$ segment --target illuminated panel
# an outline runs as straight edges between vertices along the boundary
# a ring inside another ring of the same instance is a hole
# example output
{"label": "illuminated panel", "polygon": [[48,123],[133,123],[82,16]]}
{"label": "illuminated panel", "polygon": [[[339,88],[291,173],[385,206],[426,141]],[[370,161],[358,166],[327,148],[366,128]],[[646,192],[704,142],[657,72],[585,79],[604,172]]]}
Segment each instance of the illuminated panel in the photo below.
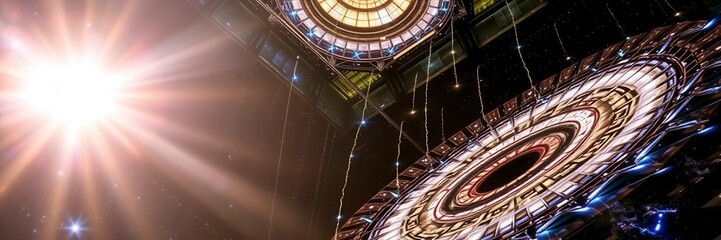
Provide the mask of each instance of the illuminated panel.
{"label": "illuminated panel", "polygon": [[[650,164],[641,165],[637,159],[650,149],[659,146],[656,141],[664,138],[668,124],[694,95],[689,90],[716,80],[703,78],[705,69],[699,66],[711,66],[721,58],[721,49],[707,48],[721,42],[721,28],[707,30],[708,22],[679,24],[634,37],[623,43],[611,46],[602,53],[624,50],[625,55],[594,54],[543,82],[554,89],[543,89],[539,98],[527,101],[521,96],[492,111],[449,139],[451,149],[430,153],[438,159],[425,169],[413,168],[417,172],[425,172],[405,182],[399,191],[390,185],[386,188],[400,193],[378,209],[366,224],[344,225],[336,236],[340,239],[489,239],[524,238],[524,230],[532,226],[540,231],[557,231],[538,238],[559,238],[571,231],[561,229],[574,227],[569,223],[554,223],[555,219],[580,212],[590,217],[605,209],[603,202],[620,198],[636,185],[625,186],[627,178],[613,178],[633,174],[642,179],[656,171],[632,171],[639,168],[649,169]],[[652,166],[658,170],[663,162]],[[675,145],[681,141],[670,139]],[[603,189],[610,185],[616,186],[611,189]],[[694,43],[701,38],[704,43]],[[578,209],[597,209],[589,211]]]}
{"label": "illuminated panel", "polygon": [[499,0],[474,0],[473,3],[474,14],[478,14],[482,12],[490,7]]}
{"label": "illuminated panel", "polygon": [[[344,73],[345,77],[349,80],[360,89],[367,89],[369,84],[371,85],[381,78],[381,75],[377,73],[373,74],[368,72],[350,71]],[[340,77],[336,77],[332,82],[334,88],[345,100],[349,100],[354,98],[357,94],[357,92],[353,90],[353,88],[344,81],[342,81]]]}

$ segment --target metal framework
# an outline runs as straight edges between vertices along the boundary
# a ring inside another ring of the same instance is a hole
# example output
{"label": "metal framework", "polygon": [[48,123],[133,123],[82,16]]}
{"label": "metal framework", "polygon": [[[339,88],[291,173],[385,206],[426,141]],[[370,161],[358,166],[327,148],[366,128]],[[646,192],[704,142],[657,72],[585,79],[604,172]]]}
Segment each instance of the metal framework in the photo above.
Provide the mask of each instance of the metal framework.
{"label": "metal framework", "polygon": [[324,54],[337,67],[348,69],[368,69],[369,66],[381,70],[391,62],[402,55],[408,50],[430,38],[449,20],[455,5],[455,0],[277,0],[283,19],[296,28],[303,36],[301,40]]}
{"label": "metal framework", "polygon": [[456,133],[401,173],[398,181],[391,182],[344,223],[336,239],[496,239],[561,238],[579,226],[578,222],[592,217],[605,209],[606,203],[618,200],[648,177],[664,171],[664,165],[691,138],[705,129],[706,121],[721,100],[721,84],[717,74],[709,74],[721,67],[721,29],[711,22],[687,22],[657,29],[631,38],[590,56],[540,83],[537,92],[528,90]]}

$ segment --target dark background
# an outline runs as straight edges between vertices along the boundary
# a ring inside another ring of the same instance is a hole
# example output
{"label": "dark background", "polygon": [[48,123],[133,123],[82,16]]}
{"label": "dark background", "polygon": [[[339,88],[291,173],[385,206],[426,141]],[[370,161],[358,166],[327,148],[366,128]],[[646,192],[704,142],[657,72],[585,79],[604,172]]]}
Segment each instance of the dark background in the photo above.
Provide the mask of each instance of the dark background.
{"label": "dark background", "polygon": [[[116,21],[123,21],[121,35],[115,46],[128,59],[162,59],[174,55],[173,61],[132,89],[156,97],[133,101],[128,104],[158,118],[159,122],[142,124],[141,132],[156,136],[190,157],[140,135],[128,138],[137,152],[118,151],[112,156],[80,157],[64,169],[54,159],[62,147],[50,141],[6,192],[0,192],[0,239],[34,239],[55,231],[57,238],[80,239],[136,239],[147,237],[162,239],[263,239],[268,237],[268,225],[277,169],[279,170],[272,239],[330,239],[334,230],[340,194],[354,131],[337,132],[309,105],[294,93],[287,107],[288,88],[199,12],[184,1],[66,1],[54,7],[45,2],[1,0],[0,5],[0,37],[5,38],[16,32],[53,32],[57,26],[56,11],[64,11],[68,19],[66,30],[72,33],[83,32],[87,21],[100,28],[96,34],[107,34]],[[575,61],[630,36],[684,20],[710,19],[719,10],[708,8],[709,1],[668,0],[682,15],[678,18],[663,0],[553,1],[518,25],[518,35],[525,61],[535,84],[570,65]],[[485,110],[493,109],[528,88],[529,84],[517,53],[512,29],[480,49],[471,49],[469,57],[457,65],[460,88],[454,88],[453,70],[448,70],[430,82],[428,97],[428,145],[433,147],[480,116],[475,70],[479,65]],[[397,131],[377,115],[362,126],[353,157],[341,216],[343,221],[395,177]],[[423,146],[425,137],[423,111],[410,116],[411,98],[409,94],[385,110],[396,122],[404,121],[404,129]],[[1,144],[0,173],[6,174],[24,145],[4,140]],[[400,170],[423,155],[405,140],[401,145]],[[86,231],[74,236],[66,229],[70,221],[80,218]],[[13,61],[9,43],[4,41],[0,56],[3,64]],[[555,23],[571,60],[567,61],[554,30]],[[425,97],[420,87],[416,97],[416,110],[422,109]],[[13,127],[5,123],[1,128],[3,138],[14,132]],[[99,166],[104,161],[113,161],[113,173]],[[3,74],[3,91],[9,91],[11,79]],[[714,226],[712,222],[684,222],[677,224]],[[607,2],[623,30],[617,26],[606,7]],[[46,41],[52,43],[58,39],[51,36]],[[288,131],[281,142],[284,125]],[[281,165],[277,165],[282,144]],[[120,148],[121,143],[111,142],[112,146]],[[46,220],[52,216],[58,218],[56,222]]]}

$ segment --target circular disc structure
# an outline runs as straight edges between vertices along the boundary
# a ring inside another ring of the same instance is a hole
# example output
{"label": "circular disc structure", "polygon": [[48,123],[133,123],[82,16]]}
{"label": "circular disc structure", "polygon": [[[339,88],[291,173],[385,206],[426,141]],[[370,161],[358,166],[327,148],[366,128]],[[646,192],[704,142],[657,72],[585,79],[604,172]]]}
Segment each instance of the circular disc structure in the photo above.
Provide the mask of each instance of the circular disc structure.
{"label": "circular disc structure", "polygon": [[284,8],[283,14],[285,18],[304,34],[306,41],[320,51],[341,61],[338,65],[343,66],[343,62],[348,62],[350,66],[354,63],[375,63],[379,65],[396,57],[405,49],[428,38],[434,33],[434,29],[443,25],[450,18],[450,10],[454,5],[454,0],[278,0],[280,5]]}
{"label": "circular disc structure", "polygon": [[538,234],[537,238],[558,238],[578,225],[577,220],[591,217],[605,209],[605,202],[617,200],[633,189],[637,182],[663,170],[663,165],[685,140],[705,127],[698,118],[700,112],[716,105],[720,88],[717,75],[706,73],[721,65],[721,28],[712,28],[712,22],[689,22],[653,30],[607,48],[545,80],[537,87],[538,91],[529,90],[490,112],[450,138],[401,173],[398,182],[392,182],[359,210],[339,230],[337,239],[493,239],[519,237]]}

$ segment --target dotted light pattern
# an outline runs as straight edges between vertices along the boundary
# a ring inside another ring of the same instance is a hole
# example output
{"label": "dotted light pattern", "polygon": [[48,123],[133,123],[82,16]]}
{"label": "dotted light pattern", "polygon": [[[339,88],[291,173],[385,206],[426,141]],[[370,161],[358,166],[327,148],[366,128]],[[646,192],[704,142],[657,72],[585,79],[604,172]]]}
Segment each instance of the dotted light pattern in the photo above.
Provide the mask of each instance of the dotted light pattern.
{"label": "dotted light pattern", "polygon": [[450,17],[450,10],[454,4],[454,0],[279,0],[279,4],[284,6],[284,16],[305,35],[307,41],[321,51],[345,61],[358,62],[368,62],[389,60],[413,44],[423,40],[434,32],[434,29],[444,24]]}
{"label": "dotted light pattern", "polygon": [[618,198],[628,191],[604,189],[604,198],[597,197],[599,187],[640,164],[638,154],[649,151],[664,135],[667,127],[693,94],[688,94],[703,72],[704,66],[717,65],[721,50],[720,27],[709,31],[705,22],[686,22],[671,27],[659,28],[612,46],[587,58],[540,83],[537,92],[531,89],[484,116],[450,138],[401,173],[399,178],[376,195],[347,221],[338,234],[338,239],[491,239],[517,236],[530,226],[547,226],[560,214],[570,214],[572,208],[603,208],[602,204],[593,205],[587,198],[604,199]]}

